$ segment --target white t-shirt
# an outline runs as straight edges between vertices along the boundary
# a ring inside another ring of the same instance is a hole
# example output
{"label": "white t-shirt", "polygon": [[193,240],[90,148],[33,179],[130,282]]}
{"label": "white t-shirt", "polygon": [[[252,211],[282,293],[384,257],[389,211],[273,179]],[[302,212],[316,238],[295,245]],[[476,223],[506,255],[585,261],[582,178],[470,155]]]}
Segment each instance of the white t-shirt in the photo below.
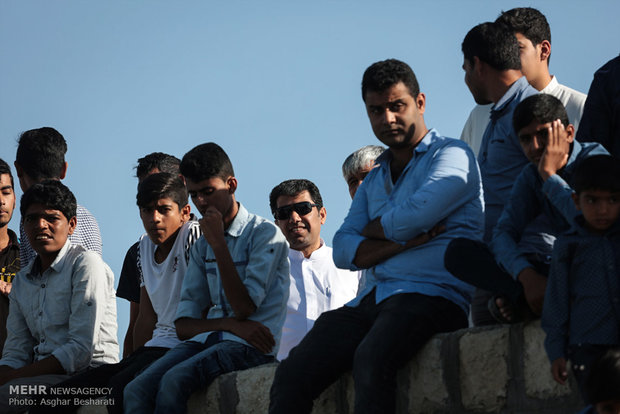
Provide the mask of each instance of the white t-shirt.
{"label": "white t-shirt", "polygon": [[585,102],[587,95],[583,93],[558,83],[557,78],[552,75],[552,79],[547,86],[539,92],[549,94],[559,99],[565,107],[569,121],[575,127],[575,131],[577,131],[582,115]]}
{"label": "white t-shirt", "polygon": [[149,238],[146,234],[141,237],[139,247],[139,267],[141,271],[141,286],[145,287],[158,319],[152,337],[144,346],[172,348],[181,342],[177,336],[174,323],[177,307],[180,297],[180,292],[189,259],[189,251],[194,242],[200,237],[200,227],[197,221],[192,220],[185,223],[180,229],[174,244],[166,259],[161,263],[156,263],[154,257],[157,246]]}
{"label": "white t-shirt", "polygon": [[296,346],[312,327],[319,316],[323,312],[341,307],[355,297],[357,293],[361,272],[340,269],[335,266],[332,256],[332,248],[325,245],[321,239],[321,247],[312,253],[307,260],[300,251],[289,249],[290,271],[290,293],[287,305],[287,315],[284,323],[278,359],[282,360],[287,357],[291,349]]}

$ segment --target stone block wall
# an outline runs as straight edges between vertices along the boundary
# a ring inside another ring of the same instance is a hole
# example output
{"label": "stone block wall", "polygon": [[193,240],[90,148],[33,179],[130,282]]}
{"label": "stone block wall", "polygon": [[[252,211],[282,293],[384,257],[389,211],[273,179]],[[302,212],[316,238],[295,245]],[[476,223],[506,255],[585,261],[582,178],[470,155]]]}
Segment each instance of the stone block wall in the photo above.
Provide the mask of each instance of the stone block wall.
{"label": "stone block wall", "polygon": [[[408,365],[398,372],[397,413],[472,414],[494,413],[535,414],[573,413],[583,407],[573,378],[567,386],[562,386],[554,382],[550,373],[550,365],[543,348],[544,335],[538,321],[525,325],[501,326],[482,328],[472,328],[435,336]],[[189,401],[188,413],[232,414],[267,413],[269,401],[269,391],[277,364],[270,364],[264,366],[221,376],[207,389],[195,393]],[[353,383],[350,374],[346,374],[329,388],[315,402],[313,414],[344,414],[353,413]],[[80,414],[103,412],[98,409],[83,407]]]}

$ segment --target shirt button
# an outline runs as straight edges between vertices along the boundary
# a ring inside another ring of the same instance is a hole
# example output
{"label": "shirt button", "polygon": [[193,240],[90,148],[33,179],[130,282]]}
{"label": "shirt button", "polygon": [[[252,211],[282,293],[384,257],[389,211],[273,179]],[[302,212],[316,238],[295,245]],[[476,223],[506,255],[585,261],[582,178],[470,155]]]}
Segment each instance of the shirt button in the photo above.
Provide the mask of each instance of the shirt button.
{"label": "shirt button", "polygon": [[45,338],[41,338],[40,342],[42,343],[45,342]]}
{"label": "shirt button", "polygon": [[41,288],[45,288],[45,284],[43,284],[45,283],[41,284]]}
{"label": "shirt button", "polygon": [[41,311],[37,314],[40,316],[42,316],[42,311]]}

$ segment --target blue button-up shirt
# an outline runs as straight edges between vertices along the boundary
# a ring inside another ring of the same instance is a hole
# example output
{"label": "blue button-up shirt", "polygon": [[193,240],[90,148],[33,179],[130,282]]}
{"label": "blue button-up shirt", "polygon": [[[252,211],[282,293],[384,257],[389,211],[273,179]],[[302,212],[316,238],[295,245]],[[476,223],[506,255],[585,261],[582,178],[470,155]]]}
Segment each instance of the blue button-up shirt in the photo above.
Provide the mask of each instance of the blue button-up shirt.
{"label": "blue button-up shirt", "polygon": [[[279,346],[282,328],[286,314],[286,306],[289,295],[289,274],[288,245],[282,233],[272,222],[250,213],[240,204],[239,211],[227,229],[225,236],[228,249],[231,255],[238,274],[256,308],[255,312],[247,319],[259,322],[269,328],[277,344],[269,355],[276,356]],[[181,290],[181,297],[177,310],[176,319],[187,317],[200,320],[204,309],[209,309],[207,319],[234,317],[234,313],[222,287],[220,274],[213,251],[203,236],[194,244],[190,252],[190,259]],[[229,332],[220,332],[221,339],[237,341],[250,346],[246,341]],[[193,341],[205,342],[210,332],[203,332],[190,339]]]}
{"label": "blue button-up shirt", "polygon": [[516,133],[512,124],[512,118],[514,110],[519,103],[527,97],[538,93],[538,91],[529,85],[525,77],[521,77],[515,82],[510,87],[500,100],[491,108],[490,121],[484,133],[478,157],[484,189],[485,205],[485,241],[490,241],[493,229],[500,215],[505,203],[509,198],[511,189],[516,178],[523,168],[529,161],[523,152]]}
{"label": "blue button-up shirt", "polygon": [[375,161],[380,165],[369,173],[358,190],[343,224],[334,237],[334,261],[338,267],[358,270],[353,261],[360,243],[366,239],[360,233],[370,221],[380,216],[386,239],[402,244],[439,223],[445,224],[447,230],[423,245],[404,251],[368,269],[366,287],[348,306],[356,306],[372,289],[376,288],[375,300],[379,302],[390,296],[400,293],[419,293],[423,295],[444,297],[459,305],[466,313],[473,288],[453,277],[444,267],[444,253],[449,242],[457,236],[480,240],[482,235],[483,219],[483,200],[479,169],[472,151],[464,142],[440,136],[435,130],[430,130],[414,149],[412,158],[396,181],[392,182],[390,167],[392,155],[388,149]]}
{"label": "blue button-up shirt", "polygon": [[[546,333],[545,346],[550,361],[567,356],[567,349],[569,345],[585,344],[614,345],[620,344],[618,328],[620,321],[620,239],[620,221],[602,236],[589,233],[581,226],[576,226],[573,232],[559,238],[554,249],[552,263],[546,290],[541,326]],[[578,217],[582,223],[583,216]]]}
{"label": "blue button-up shirt", "polygon": [[[516,278],[523,269],[532,266],[526,257],[526,253],[536,253],[542,255],[551,255],[555,236],[569,229],[578,213],[571,196],[572,190],[568,184],[571,180],[575,169],[583,159],[593,155],[608,153],[600,144],[592,143],[581,143],[574,141],[572,151],[565,167],[544,182],[539,174],[537,165],[530,163],[523,169],[512,189],[510,200],[506,205],[494,230],[491,248],[498,263],[509,273]],[[529,223],[536,219],[540,214],[544,214],[545,222],[549,224],[550,234],[541,235],[541,239],[547,242],[544,246],[536,245],[526,245],[531,238],[526,241],[521,240],[523,231]]]}

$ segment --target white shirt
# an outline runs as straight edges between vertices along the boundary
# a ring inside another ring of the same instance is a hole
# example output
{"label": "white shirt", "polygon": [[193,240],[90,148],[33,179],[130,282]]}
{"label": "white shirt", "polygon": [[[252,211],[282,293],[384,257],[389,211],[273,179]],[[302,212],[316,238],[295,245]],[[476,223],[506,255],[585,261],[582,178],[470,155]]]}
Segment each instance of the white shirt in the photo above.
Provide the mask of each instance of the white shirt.
{"label": "white shirt", "polygon": [[323,312],[341,307],[356,296],[360,278],[360,272],[340,269],[335,266],[332,256],[332,249],[321,240],[321,246],[311,254],[310,258],[306,259],[300,251],[289,249],[290,271],[290,293],[287,305],[287,313],[282,332],[282,336],[278,359],[282,360],[287,357],[290,350],[297,345],[312,327],[319,316]]}
{"label": "white shirt", "polygon": [[[574,126],[576,132],[582,116],[584,106],[587,95],[566,86],[559,84],[556,77],[552,75],[552,78],[548,85],[539,92],[542,93],[547,93],[559,99],[565,106],[569,121]],[[493,104],[476,105],[471,112],[462,131],[460,139],[464,141],[473,149],[475,154],[478,155],[483,135],[490,118],[490,110]]]}
{"label": "white shirt", "polygon": [[116,302],[114,287],[114,275],[99,255],[67,240],[50,267],[41,274],[38,260],[33,260],[16,275],[9,297],[10,307],[7,325],[8,336],[4,348],[0,365],[7,365],[13,368],[19,368],[51,356],[57,359],[69,375],[88,368],[118,362],[119,347],[117,341]]}
{"label": "white shirt", "polygon": [[145,345],[151,347],[163,347],[172,348],[182,342],[178,339],[174,323],[182,285],[188,262],[190,248],[200,235],[200,227],[197,221],[187,221],[180,229],[173,246],[165,260],[161,263],[157,263],[154,258],[157,247],[146,234],[141,237],[139,247],[139,261],[142,274],[141,286],[145,287],[154,310],[157,315],[157,320],[152,337]]}
{"label": "white shirt", "polygon": [[462,131],[460,139],[466,142],[472,149],[475,155],[478,155],[484,132],[490,119],[490,111],[493,103],[485,105],[476,105],[471,112]]}
{"label": "white shirt", "polygon": [[585,102],[587,95],[566,86],[559,84],[556,77],[552,75],[552,79],[548,85],[539,92],[543,93],[547,93],[559,99],[563,104],[565,106],[569,121],[575,127],[575,131],[577,131],[579,123],[581,119]]}

